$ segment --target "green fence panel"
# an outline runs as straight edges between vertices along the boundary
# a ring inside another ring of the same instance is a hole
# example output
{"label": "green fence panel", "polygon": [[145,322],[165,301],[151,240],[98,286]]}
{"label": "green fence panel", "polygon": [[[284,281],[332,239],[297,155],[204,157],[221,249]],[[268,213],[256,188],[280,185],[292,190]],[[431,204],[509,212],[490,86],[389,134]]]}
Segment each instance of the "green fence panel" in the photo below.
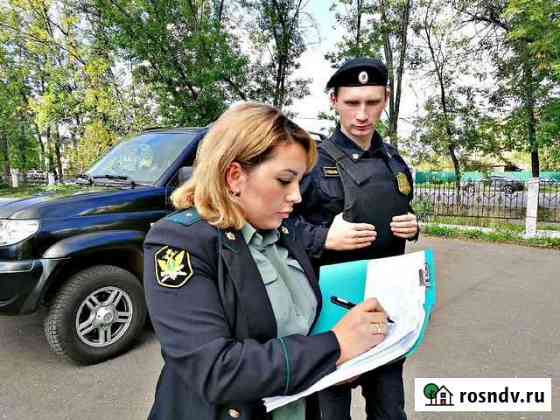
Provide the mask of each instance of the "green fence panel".
{"label": "green fence panel", "polygon": [[[451,171],[417,171],[415,177],[415,183],[419,184],[428,183],[438,183],[453,182],[456,180],[455,173]],[[533,177],[531,171],[516,171],[514,172],[492,172],[491,175],[508,177],[510,179],[526,182]],[[471,181],[480,181],[485,177],[484,173],[477,171],[465,171],[462,176],[462,181],[466,182]],[[540,178],[548,181],[555,181],[560,182],[560,172],[556,171],[542,171],[540,177]]]}

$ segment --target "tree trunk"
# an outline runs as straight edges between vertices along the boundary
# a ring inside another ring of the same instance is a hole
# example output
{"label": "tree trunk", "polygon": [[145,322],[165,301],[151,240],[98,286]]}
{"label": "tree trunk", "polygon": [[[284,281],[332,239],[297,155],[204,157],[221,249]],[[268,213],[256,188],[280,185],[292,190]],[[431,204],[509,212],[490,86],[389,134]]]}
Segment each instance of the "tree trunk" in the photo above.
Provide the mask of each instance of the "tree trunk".
{"label": "tree trunk", "polygon": [[428,24],[424,29],[433,64],[437,77],[440,90],[440,102],[444,118],[445,128],[448,140],[448,150],[455,169],[457,193],[459,193],[461,176],[460,168],[460,164],[456,156],[455,151],[456,146],[453,140],[453,134],[449,120],[449,116],[446,91],[443,76],[443,70],[444,64],[437,59],[435,50],[432,42],[430,30],[428,28]]}
{"label": "tree trunk", "polygon": [[408,43],[407,42],[408,29],[410,16],[410,6],[411,0],[407,0],[405,4],[401,20],[399,53],[399,62],[397,70],[396,90],[394,94],[394,118],[393,120],[394,124],[393,128],[394,134],[394,145],[398,147],[398,121],[400,110],[400,104],[402,88],[402,81],[405,70],[405,61]]}
{"label": "tree trunk", "polygon": [[9,152],[8,137],[4,133],[0,133],[0,153],[4,158],[4,175],[6,180],[10,185],[11,168],[9,156]]}
{"label": "tree trunk", "polygon": [[45,145],[42,139],[41,133],[38,126],[34,122],[34,126],[36,134],[36,138],[40,148],[40,165],[41,165],[40,169],[42,170],[46,170],[47,162],[47,157],[45,147]]}
{"label": "tree trunk", "polygon": [[61,157],[61,142],[59,130],[58,125],[56,125],[55,133],[54,152],[55,150],[56,161],[58,176],[58,181],[61,182],[63,181],[63,171]]}
{"label": "tree trunk", "polygon": [[[394,69],[393,56],[390,39],[390,33],[386,28],[383,32],[383,44],[385,60],[388,72],[388,87],[390,92],[389,99],[389,114],[388,131],[385,136],[390,139],[390,143],[395,145],[396,137],[395,103],[394,76]],[[386,9],[386,2],[381,0],[380,5],[381,21],[385,23],[387,22]]]}
{"label": "tree trunk", "polygon": [[536,178],[539,177],[540,172],[540,168],[538,148],[538,144],[536,140],[536,136],[535,99],[535,83],[531,66],[526,46],[524,46],[524,50],[522,55],[523,59],[523,79],[522,88],[524,91],[524,98],[527,122],[527,129],[528,141],[531,153],[531,160],[532,176]]}
{"label": "tree trunk", "polygon": [[359,52],[361,33],[361,28],[362,8],[362,2],[359,0],[357,0],[357,23],[356,34],[355,47]]}
{"label": "tree trunk", "polygon": [[[410,0],[407,0],[403,7],[398,32],[393,33],[385,29],[383,34],[384,54],[389,76],[388,85],[390,90],[389,103],[389,112],[388,131],[387,135],[390,139],[391,144],[398,148],[398,124],[402,84],[407,46],[407,37],[410,13]],[[398,47],[398,63],[396,66],[391,43],[391,35],[400,40]],[[382,0],[380,3],[381,22],[387,22],[387,7],[389,7],[386,2]]]}
{"label": "tree trunk", "polygon": [[221,25],[221,23],[223,15],[224,4],[224,0],[221,0],[219,3],[217,17],[218,24]]}
{"label": "tree trunk", "polygon": [[53,157],[52,148],[51,129],[48,125],[46,131],[45,135],[45,139],[47,156],[47,176],[49,172],[53,172],[55,175],[55,180],[56,178],[56,171],[54,162]]}

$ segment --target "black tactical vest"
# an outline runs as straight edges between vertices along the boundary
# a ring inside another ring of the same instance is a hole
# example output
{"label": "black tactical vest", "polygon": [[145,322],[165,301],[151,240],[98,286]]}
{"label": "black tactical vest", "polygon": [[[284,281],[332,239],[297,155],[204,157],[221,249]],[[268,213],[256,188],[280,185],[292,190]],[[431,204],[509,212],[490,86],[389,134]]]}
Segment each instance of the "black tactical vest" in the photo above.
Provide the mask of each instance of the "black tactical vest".
{"label": "black tactical vest", "polygon": [[321,147],[328,153],[335,162],[344,192],[344,202],[343,219],[349,222],[374,224],[378,236],[371,246],[353,251],[325,251],[320,264],[329,264],[354,260],[371,259],[404,254],[406,240],[393,235],[390,227],[390,223],[393,216],[406,214],[409,210],[411,193],[405,194],[400,192],[397,180],[405,176],[399,163],[387,151],[384,145],[385,159],[385,165],[380,165],[378,159],[364,158],[357,160],[352,159],[338,148],[330,139],[321,143]]}

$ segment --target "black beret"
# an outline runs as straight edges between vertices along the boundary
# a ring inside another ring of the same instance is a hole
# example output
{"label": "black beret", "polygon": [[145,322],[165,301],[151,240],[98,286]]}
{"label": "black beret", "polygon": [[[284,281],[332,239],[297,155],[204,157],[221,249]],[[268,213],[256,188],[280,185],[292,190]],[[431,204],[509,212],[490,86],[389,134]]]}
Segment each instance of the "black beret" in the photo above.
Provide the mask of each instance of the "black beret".
{"label": "black beret", "polygon": [[327,83],[326,87],[327,89],[345,86],[351,87],[354,86],[365,86],[370,85],[387,86],[388,76],[387,66],[377,59],[361,58],[356,58],[347,61],[333,74]]}

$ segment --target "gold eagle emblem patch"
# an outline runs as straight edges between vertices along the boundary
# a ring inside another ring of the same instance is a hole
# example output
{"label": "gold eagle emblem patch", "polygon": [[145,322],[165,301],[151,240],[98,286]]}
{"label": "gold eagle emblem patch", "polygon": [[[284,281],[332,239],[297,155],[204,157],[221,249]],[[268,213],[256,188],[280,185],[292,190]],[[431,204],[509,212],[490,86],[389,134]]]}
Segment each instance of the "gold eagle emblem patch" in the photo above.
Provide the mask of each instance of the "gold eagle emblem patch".
{"label": "gold eagle emblem patch", "polygon": [[181,250],[169,247],[170,246],[164,246],[157,251],[154,256],[155,260],[155,268],[156,280],[160,286],[170,288],[180,288],[192,277],[193,273],[191,264],[190,255],[186,250]]}

